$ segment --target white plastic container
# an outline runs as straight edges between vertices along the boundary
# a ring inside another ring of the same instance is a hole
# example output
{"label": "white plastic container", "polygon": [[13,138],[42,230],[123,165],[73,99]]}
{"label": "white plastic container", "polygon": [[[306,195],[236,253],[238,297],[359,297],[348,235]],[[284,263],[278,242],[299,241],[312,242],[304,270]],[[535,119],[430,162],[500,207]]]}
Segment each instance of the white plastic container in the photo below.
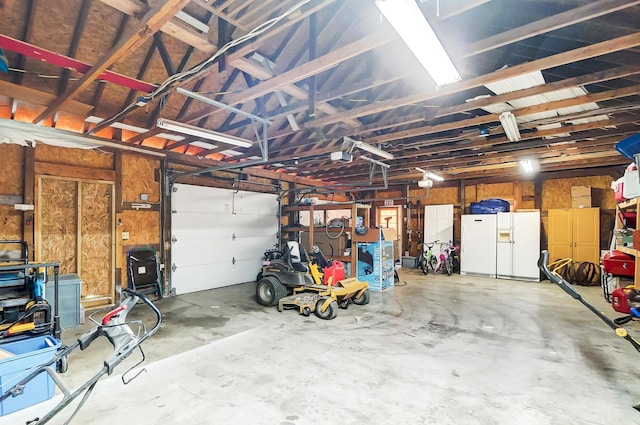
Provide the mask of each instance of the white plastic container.
{"label": "white plastic container", "polygon": [[640,196],[640,176],[637,167],[635,163],[631,163],[627,168],[623,177],[623,196],[627,199],[631,199]]}

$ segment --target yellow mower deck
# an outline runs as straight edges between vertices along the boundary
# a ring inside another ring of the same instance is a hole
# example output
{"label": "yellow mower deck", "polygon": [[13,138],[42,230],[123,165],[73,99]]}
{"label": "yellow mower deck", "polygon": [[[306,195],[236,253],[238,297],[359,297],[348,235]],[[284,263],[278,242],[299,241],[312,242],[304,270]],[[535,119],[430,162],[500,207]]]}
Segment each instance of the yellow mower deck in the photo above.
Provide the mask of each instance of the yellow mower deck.
{"label": "yellow mower deck", "polygon": [[[280,312],[287,306],[298,306],[300,314],[308,315],[317,309],[324,312],[333,301],[346,308],[347,303],[354,297],[359,298],[368,288],[368,283],[359,281],[357,278],[346,278],[332,286],[320,285],[306,285],[293,288],[293,295],[288,296],[280,299],[278,307]],[[324,300],[322,304],[317,303],[320,300]]]}

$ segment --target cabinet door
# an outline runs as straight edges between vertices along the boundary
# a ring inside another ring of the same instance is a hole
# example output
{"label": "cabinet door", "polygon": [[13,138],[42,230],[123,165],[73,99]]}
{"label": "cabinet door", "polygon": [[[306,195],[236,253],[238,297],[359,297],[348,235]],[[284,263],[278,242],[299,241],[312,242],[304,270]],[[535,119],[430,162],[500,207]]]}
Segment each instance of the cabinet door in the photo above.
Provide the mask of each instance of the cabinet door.
{"label": "cabinet door", "polygon": [[453,241],[453,204],[446,204],[444,205],[435,205],[425,206],[424,213],[424,241],[429,242],[437,240],[444,242]]}
{"label": "cabinet door", "polygon": [[600,230],[599,221],[599,208],[581,208],[581,209],[571,209],[573,215],[572,219],[573,241],[573,261],[584,261],[591,262],[595,264],[599,264],[599,234]]}
{"label": "cabinet door", "polygon": [[570,210],[556,209],[549,209],[548,214],[549,231],[548,238],[548,247],[550,260],[565,258],[573,258],[573,230]]}

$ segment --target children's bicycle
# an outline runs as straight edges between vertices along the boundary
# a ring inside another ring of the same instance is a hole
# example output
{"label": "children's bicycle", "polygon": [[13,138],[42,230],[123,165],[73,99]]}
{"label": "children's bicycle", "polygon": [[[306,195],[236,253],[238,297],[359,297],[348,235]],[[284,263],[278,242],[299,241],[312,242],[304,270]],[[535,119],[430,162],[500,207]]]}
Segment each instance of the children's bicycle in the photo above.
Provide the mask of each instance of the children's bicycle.
{"label": "children's bicycle", "polygon": [[[418,267],[422,270],[423,274],[427,275],[430,267],[435,274],[438,262],[438,259],[432,250],[432,249],[438,241],[434,241],[422,244],[421,243],[420,249],[421,253],[418,262]],[[427,251],[423,251],[426,245]]]}
{"label": "children's bicycle", "polygon": [[451,276],[456,266],[456,259],[455,252],[457,249],[457,247],[451,243],[451,241],[447,243],[440,243],[440,252],[438,255],[438,261],[435,272],[438,273],[442,273],[446,271],[447,275]]}

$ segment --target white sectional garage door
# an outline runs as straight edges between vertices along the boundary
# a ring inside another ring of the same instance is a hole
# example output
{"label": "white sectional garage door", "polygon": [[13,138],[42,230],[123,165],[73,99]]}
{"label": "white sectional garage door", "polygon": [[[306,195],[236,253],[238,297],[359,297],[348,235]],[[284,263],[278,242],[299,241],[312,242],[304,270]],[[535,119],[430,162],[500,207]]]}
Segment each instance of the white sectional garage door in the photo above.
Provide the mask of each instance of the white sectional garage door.
{"label": "white sectional garage door", "polygon": [[176,294],[181,294],[237,284],[254,280],[261,267],[261,260],[265,249],[275,247],[279,224],[277,216],[277,195],[177,184],[173,186],[172,199],[172,286]]}

